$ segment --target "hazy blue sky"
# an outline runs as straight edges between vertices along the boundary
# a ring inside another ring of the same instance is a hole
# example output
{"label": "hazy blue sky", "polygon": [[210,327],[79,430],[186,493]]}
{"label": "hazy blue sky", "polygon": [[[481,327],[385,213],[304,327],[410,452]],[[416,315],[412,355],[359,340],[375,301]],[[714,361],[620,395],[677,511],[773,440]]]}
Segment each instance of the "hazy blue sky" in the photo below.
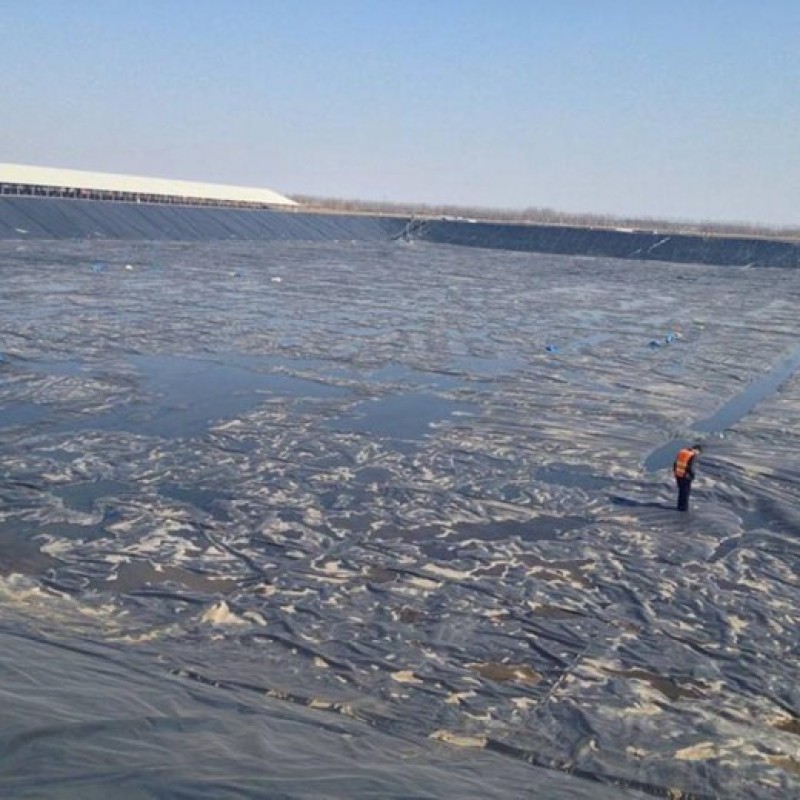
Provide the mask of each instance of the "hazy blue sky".
{"label": "hazy blue sky", "polygon": [[569,211],[782,224],[800,224],[800,0],[0,0],[1,161],[263,186],[282,192],[365,199],[518,208],[537,206]]}

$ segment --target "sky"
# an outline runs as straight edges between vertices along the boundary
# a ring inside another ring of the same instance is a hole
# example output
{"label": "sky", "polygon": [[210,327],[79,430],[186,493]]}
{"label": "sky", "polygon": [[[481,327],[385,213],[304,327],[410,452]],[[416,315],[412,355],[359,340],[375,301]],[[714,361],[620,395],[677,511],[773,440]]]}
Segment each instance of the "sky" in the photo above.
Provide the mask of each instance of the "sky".
{"label": "sky", "polygon": [[574,213],[789,226],[800,225],[800,2],[795,0],[0,0],[0,161],[262,187],[292,195],[508,209],[545,208]]}

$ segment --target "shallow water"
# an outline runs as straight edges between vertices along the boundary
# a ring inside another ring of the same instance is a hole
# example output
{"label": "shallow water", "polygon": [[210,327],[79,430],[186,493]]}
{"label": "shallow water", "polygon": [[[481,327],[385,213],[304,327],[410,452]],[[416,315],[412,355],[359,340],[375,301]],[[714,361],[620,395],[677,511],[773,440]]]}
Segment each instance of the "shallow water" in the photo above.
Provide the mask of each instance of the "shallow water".
{"label": "shallow water", "polygon": [[[784,370],[774,387],[763,383],[795,348],[800,273],[508,254],[415,244],[150,244],[12,243],[0,244],[0,638],[0,688],[5,716],[0,738],[0,793],[3,797],[570,798],[662,797],[790,797],[800,789],[796,630],[800,608],[797,469],[799,380]],[[651,468],[653,454],[683,437],[756,385],[702,456],[690,515],[677,515],[669,471]],[[648,343],[674,330],[682,336],[658,349]]]}
{"label": "shallow water", "polygon": [[697,434],[690,438],[683,437],[662,445],[650,454],[645,461],[645,467],[649,470],[665,469],[672,465],[675,455],[680,449],[692,446],[695,442],[705,443],[708,434],[715,434],[721,438],[727,430],[753,410],[757,403],[773,394],[787,381],[792,378],[800,365],[800,348],[779,363],[766,374],[757,378],[741,392],[729,400],[712,415],[692,423],[691,427]]}

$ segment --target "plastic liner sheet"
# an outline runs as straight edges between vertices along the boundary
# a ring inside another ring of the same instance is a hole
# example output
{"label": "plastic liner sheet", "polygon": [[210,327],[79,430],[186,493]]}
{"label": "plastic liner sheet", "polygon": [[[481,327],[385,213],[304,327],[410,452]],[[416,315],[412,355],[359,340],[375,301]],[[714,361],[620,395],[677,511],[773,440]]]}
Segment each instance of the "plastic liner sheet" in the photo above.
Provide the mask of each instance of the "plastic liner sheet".
{"label": "plastic liner sheet", "polygon": [[[799,379],[789,372],[768,384],[797,348],[799,272],[530,255],[391,242],[0,243],[0,553],[0,797],[244,798],[786,798],[800,792],[800,709],[797,628],[800,606]],[[759,384],[767,389],[708,431],[688,514],[677,513],[670,470],[646,468],[651,455]]]}
{"label": "plastic liner sheet", "polygon": [[619,229],[602,229],[565,226],[491,223],[452,219],[427,219],[224,208],[160,205],[50,198],[4,197],[0,199],[0,239],[66,239],[184,241],[385,241],[390,240],[417,241],[501,250],[667,262],[744,266],[800,267],[800,243],[793,241],[739,237],[700,236]]}
{"label": "plastic liner sheet", "polygon": [[452,220],[432,220],[422,223],[410,223],[405,232],[406,238],[415,238],[437,243],[505,250],[670,262],[744,266],[800,267],[800,246],[797,242],[743,237],[707,236],[640,231],[567,226],[487,223]]}
{"label": "plastic liner sheet", "polygon": [[343,240],[376,241],[388,240],[403,230],[406,221],[402,219],[363,215],[329,214],[311,214],[298,211],[278,211],[214,207],[182,206],[48,198],[2,197],[0,201],[0,239],[91,239],[167,241],[275,240],[333,241]]}

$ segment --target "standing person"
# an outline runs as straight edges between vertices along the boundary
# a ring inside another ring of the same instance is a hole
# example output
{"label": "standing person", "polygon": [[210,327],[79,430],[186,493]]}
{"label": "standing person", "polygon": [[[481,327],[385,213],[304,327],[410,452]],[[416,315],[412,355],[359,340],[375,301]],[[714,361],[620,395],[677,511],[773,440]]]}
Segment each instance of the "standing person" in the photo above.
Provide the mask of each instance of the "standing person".
{"label": "standing person", "polygon": [[696,456],[702,451],[701,445],[696,444],[691,447],[684,448],[679,451],[673,465],[673,472],[676,479],[678,490],[678,494],[677,509],[684,512],[688,511],[690,492],[691,494],[691,485],[695,476],[695,472],[694,468]]}

